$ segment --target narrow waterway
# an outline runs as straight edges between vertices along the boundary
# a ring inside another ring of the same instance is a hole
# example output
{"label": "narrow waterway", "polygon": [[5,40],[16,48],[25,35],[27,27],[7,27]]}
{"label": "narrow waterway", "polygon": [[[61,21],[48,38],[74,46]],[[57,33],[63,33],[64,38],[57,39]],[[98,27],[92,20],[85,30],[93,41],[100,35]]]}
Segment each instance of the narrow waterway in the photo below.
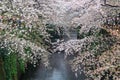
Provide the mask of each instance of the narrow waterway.
{"label": "narrow waterway", "polygon": [[22,76],[20,80],[77,80],[75,77],[75,76],[72,72],[68,63],[64,58],[63,54],[61,54],[55,53],[52,57],[51,55],[50,63],[51,61],[51,66],[52,68],[51,69],[47,69],[45,68],[41,65],[36,68],[38,69],[32,70],[33,69],[29,70],[28,71],[28,72]]}
{"label": "narrow waterway", "polygon": [[[64,59],[64,53],[62,52],[58,53],[60,54],[56,53],[53,53],[53,54],[50,58],[51,69],[46,69],[44,66],[40,65],[35,69],[32,68],[28,69],[27,73],[26,73],[23,75],[22,76],[20,80],[77,80],[74,74],[71,70],[70,66],[67,61],[67,60]],[[76,31],[72,30],[74,31],[69,32],[69,37],[68,35],[64,35],[64,39],[65,41],[69,39],[77,39],[77,35]],[[84,79],[80,79],[78,80],[82,80]]]}

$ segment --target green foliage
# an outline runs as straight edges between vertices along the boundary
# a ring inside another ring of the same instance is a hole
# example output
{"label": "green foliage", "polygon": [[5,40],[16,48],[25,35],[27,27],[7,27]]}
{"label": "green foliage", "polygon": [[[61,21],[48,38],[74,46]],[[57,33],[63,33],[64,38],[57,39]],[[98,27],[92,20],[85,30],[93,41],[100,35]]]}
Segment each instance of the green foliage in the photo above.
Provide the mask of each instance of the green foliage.
{"label": "green foliage", "polygon": [[11,51],[10,51],[8,55],[4,55],[3,58],[4,63],[4,67],[6,74],[6,80],[13,80],[13,78],[17,77],[17,56],[15,52]]}
{"label": "green foliage", "polygon": [[94,43],[93,41],[90,45],[90,50],[92,50],[96,48],[98,44],[99,46],[100,42],[96,41]]}
{"label": "green foliage", "polygon": [[4,35],[6,33],[4,29],[1,31],[0,30],[0,35]]}
{"label": "green foliage", "polygon": [[51,28],[52,29],[53,27],[54,29],[56,25],[52,24],[46,24],[46,27],[50,29]]}
{"label": "green foliage", "polygon": [[25,53],[29,55],[30,53],[31,55],[32,51],[30,47],[25,47],[24,50]]}
{"label": "green foliage", "polygon": [[[100,28],[102,29],[99,29],[95,30],[94,27],[93,28],[89,28],[91,29],[87,32],[83,32],[79,34],[79,33],[78,33],[78,38],[81,39],[82,39],[88,36],[93,36],[97,37],[101,36],[105,36],[109,35],[109,31],[108,33],[105,29]],[[80,32],[80,29],[78,29],[78,32],[79,32]]]}
{"label": "green foliage", "polygon": [[42,39],[44,39],[42,34],[41,36],[41,34],[38,30],[34,29],[29,33],[27,38],[32,42],[37,44],[38,45],[42,45],[44,42],[44,40]]}
{"label": "green foliage", "polygon": [[[46,24],[47,29],[46,32],[48,32],[50,34],[50,38],[53,43],[54,41],[55,43],[56,39],[60,39],[60,36],[57,30],[57,29],[56,25],[52,24]],[[60,30],[60,29],[59,28],[59,30]]]}
{"label": "green foliage", "polygon": [[[17,52],[14,50],[6,48],[0,48],[0,54],[1,52],[0,56],[2,57],[3,61],[4,65],[3,63],[6,77],[6,80],[17,80],[18,68],[20,68],[20,71],[25,72],[25,63],[22,59],[17,57]],[[29,50],[29,48],[26,49]]]}
{"label": "green foliage", "polygon": [[23,59],[19,58],[18,60],[18,64],[20,71],[25,72],[25,61]]}
{"label": "green foliage", "polygon": [[105,29],[100,29],[98,33],[97,31],[95,34],[96,37],[102,36],[106,36],[109,35],[109,31],[108,33]]}

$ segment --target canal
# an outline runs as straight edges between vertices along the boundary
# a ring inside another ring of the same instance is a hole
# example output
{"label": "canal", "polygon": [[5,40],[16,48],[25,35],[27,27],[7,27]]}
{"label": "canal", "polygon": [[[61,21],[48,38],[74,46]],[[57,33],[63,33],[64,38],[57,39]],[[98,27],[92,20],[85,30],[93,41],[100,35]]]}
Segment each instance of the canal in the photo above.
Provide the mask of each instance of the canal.
{"label": "canal", "polygon": [[[25,74],[23,75],[22,76],[20,80],[84,80],[83,78],[79,78],[79,79],[76,78],[74,73],[73,73],[67,60],[65,59],[64,58],[64,52],[61,52],[57,53],[52,53],[51,57],[50,58],[50,62],[51,66],[50,64],[51,68],[49,69],[45,68],[43,65],[39,65],[36,69],[31,68],[27,70]],[[77,39],[77,32],[75,30],[71,30],[68,35],[64,35],[64,37],[63,37],[65,41],[69,40],[70,39]]]}

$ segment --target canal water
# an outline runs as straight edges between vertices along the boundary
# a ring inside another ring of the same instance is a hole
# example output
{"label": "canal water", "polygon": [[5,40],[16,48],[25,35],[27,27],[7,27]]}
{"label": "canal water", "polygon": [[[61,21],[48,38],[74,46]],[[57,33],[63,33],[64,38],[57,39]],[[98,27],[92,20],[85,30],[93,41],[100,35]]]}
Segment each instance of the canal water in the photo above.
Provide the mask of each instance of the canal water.
{"label": "canal water", "polygon": [[53,53],[53,57],[52,55],[50,59],[51,65],[51,69],[48,69],[41,65],[38,66],[37,69],[31,70],[33,69],[29,69],[24,75],[23,74],[20,80],[77,80],[73,72],[71,71],[70,66],[66,60],[64,59],[64,55],[62,54],[55,53],[54,55]]}
{"label": "canal water", "polygon": [[[30,68],[32,69],[27,69],[29,70],[25,72],[28,72],[23,75],[22,76],[20,80],[85,80],[81,78],[82,79],[78,78],[80,79],[76,79],[75,75],[71,70],[70,66],[67,61],[67,60],[64,59],[64,53],[62,52],[59,53],[61,54],[55,53],[53,53],[53,54],[50,58],[51,69],[48,69],[41,65],[39,65],[36,69]],[[64,35],[64,37],[65,41],[69,39],[77,39],[77,35],[76,31],[72,30],[73,31],[69,32],[69,37],[68,35]]]}

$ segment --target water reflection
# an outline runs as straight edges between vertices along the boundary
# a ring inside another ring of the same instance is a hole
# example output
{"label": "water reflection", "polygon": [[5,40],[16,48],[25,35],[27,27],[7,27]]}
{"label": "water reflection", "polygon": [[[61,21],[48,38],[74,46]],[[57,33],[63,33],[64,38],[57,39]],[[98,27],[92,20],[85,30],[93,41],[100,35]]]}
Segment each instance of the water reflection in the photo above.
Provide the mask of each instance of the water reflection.
{"label": "water reflection", "polygon": [[45,80],[66,80],[65,75],[60,71],[56,69],[54,69],[54,70],[51,77]]}
{"label": "water reflection", "polygon": [[42,66],[41,64],[38,68],[38,69],[31,71],[32,70],[27,71],[27,73],[26,74],[22,76],[20,80],[76,80],[74,75],[71,70],[69,64],[68,64],[66,60],[65,62],[63,55],[59,54],[54,54],[51,58],[51,65],[52,69],[47,69]]}

